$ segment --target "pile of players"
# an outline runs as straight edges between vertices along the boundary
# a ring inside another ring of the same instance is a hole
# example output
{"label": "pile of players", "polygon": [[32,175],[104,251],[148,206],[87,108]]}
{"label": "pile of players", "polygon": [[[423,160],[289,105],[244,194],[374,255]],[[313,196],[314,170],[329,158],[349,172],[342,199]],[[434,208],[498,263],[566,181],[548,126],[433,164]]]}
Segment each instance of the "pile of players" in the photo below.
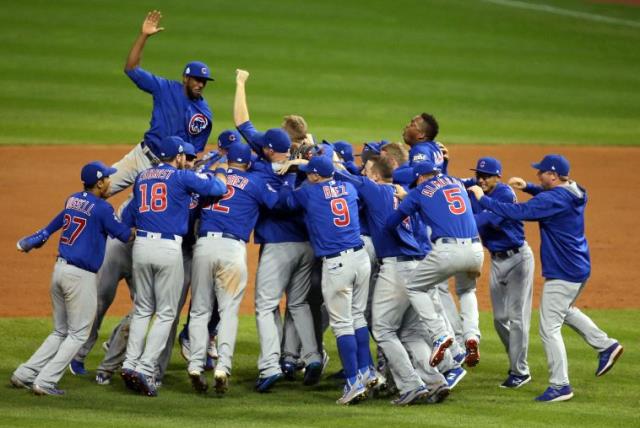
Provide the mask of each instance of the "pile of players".
{"label": "pile of players", "polygon": [[[404,143],[365,143],[359,167],[348,142],[315,142],[301,116],[287,116],[281,127],[259,132],[250,121],[245,90],[248,72],[237,70],[234,118],[237,129],[220,133],[217,149],[201,156],[212,128],[213,115],[201,94],[211,77],[209,67],[197,61],[185,66],[182,82],[166,80],[141,69],[139,65],[146,39],[162,30],[159,11],[148,15],[128,57],[124,71],[138,87],[154,96],[151,126],[140,143],[111,168],[99,162],[88,163],[80,172],[85,189],[68,198],[63,209],[47,227],[19,241],[18,249],[25,252],[43,245],[51,234],[62,229],[52,284],[55,329],[38,351],[12,374],[11,383],[40,395],[63,395],[57,384],[68,365],[74,374],[85,375],[84,359],[95,344],[102,319],[114,297],[119,279],[128,279],[135,308],[114,330],[106,347],[107,354],[97,370],[96,383],[107,386],[118,372],[129,389],[155,397],[171,356],[181,311],[191,290],[189,321],[179,336],[190,382],[199,393],[208,391],[207,369],[212,369],[216,393],[228,391],[238,325],[238,312],[247,282],[246,244],[252,234],[261,247],[255,289],[256,320],[260,345],[256,391],[269,392],[283,377],[294,379],[301,369],[305,386],[319,383],[328,359],[321,340],[328,321],[337,343],[345,386],[337,404],[352,404],[377,391],[397,391],[396,405],[441,402],[467,373],[462,366],[475,367],[480,361],[480,335],[475,287],[484,259],[483,243],[491,255],[491,291],[495,327],[509,355],[510,367],[502,388],[519,388],[531,380],[527,362],[534,259],[524,237],[523,220],[540,221],[542,271],[546,279],[540,310],[540,332],[549,362],[550,385],[536,401],[563,401],[573,397],[560,328],[566,321],[599,353],[598,377],[609,370],[624,350],[573,305],[590,274],[589,252],[584,233],[585,190],[569,178],[569,162],[561,155],[549,155],[535,165],[540,187],[514,177],[503,185],[500,161],[488,157],[478,160],[473,178],[461,179],[447,175],[448,151],[435,140],[440,127],[433,116],[426,113],[413,117],[403,132]],[[117,218],[104,199],[131,186],[133,191]],[[527,203],[517,203],[512,187],[535,195]],[[449,292],[448,279],[454,277],[460,311]],[[370,352],[371,335],[379,347],[377,367]],[[287,298],[284,321],[278,306],[283,296]]]}

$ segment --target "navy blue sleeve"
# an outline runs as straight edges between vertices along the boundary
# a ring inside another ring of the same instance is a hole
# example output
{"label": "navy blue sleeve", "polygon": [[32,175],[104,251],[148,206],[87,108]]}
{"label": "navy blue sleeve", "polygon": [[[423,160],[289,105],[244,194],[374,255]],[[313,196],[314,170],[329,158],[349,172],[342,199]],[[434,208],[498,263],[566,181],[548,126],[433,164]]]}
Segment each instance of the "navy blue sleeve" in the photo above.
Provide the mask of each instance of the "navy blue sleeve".
{"label": "navy blue sleeve", "polygon": [[45,229],[49,235],[51,235],[61,228],[62,228],[64,220],[64,210],[62,210],[57,216],[53,218],[49,224],[45,227]]}
{"label": "navy blue sleeve", "polygon": [[276,206],[279,201],[280,194],[268,183],[260,181],[258,186],[256,186],[256,196],[259,200],[260,204],[270,209],[272,209]]}
{"label": "navy blue sleeve", "polygon": [[479,204],[484,208],[492,211],[501,216],[515,220],[521,220],[534,221],[543,219],[552,216],[565,210],[566,206],[555,201],[552,195],[549,195],[550,192],[542,192],[528,201],[523,203],[505,203],[497,201],[489,197],[484,196],[479,200]]}
{"label": "navy blue sleeve", "polygon": [[202,173],[194,173],[193,171],[185,170],[184,169],[182,177],[184,185],[190,193],[196,193],[203,196],[221,196],[225,194],[227,190],[226,184],[214,176]]}
{"label": "navy blue sleeve", "polygon": [[125,207],[122,211],[121,216],[123,223],[129,227],[136,227],[136,221],[135,223],[136,214],[137,202],[135,196]]}
{"label": "navy blue sleeve", "polygon": [[[506,220],[505,217],[500,216],[491,211],[483,210],[483,211],[475,215],[476,223],[479,228],[489,225],[497,228],[502,222]],[[491,195],[490,198],[497,201],[507,203],[516,203],[517,201],[515,194],[511,188],[507,186],[498,186]]]}
{"label": "navy blue sleeve", "polygon": [[361,175],[355,175],[347,171],[340,170],[336,170],[334,174],[335,178],[353,184],[357,188],[363,185],[366,177]]}
{"label": "navy blue sleeve", "polygon": [[237,128],[242,136],[247,142],[253,151],[259,155],[263,154],[262,153],[262,145],[256,140],[261,134],[254,126],[250,120],[240,124]]}
{"label": "navy blue sleeve", "polygon": [[459,179],[463,184],[465,188],[467,188],[477,184],[477,180],[474,178],[461,178]]}
{"label": "navy blue sleeve", "polygon": [[117,217],[111,205],[105,202],[104,208],[100,211],[101,219],[104,229],[109,235],[125,243],[129,240],[131,233],[131,229],[120,221]]}
{"label": "navy blue sleeve", "polygon": [[538,194],[544,190],[541,186],[536,185],[532,183],[527,183],[526,187],[522,190],[525,192],[530,194],[534,196]]}
{"label": "navy blue sleeve", "polygon": [[143,69],[139,67],[136,67],[131,70],[125,70],[125,74],[135,83],[138,88],[144,91],[149,93],[153,93],[159,90],[164,83],[168,80],[163,78],[158,77]]}

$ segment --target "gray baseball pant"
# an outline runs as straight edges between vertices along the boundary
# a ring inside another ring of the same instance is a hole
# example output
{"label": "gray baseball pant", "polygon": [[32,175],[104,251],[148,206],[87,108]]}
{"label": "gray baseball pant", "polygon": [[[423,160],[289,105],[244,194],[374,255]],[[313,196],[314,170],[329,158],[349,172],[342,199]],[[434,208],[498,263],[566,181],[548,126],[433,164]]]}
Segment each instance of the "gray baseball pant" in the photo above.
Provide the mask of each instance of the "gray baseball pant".
{"label": "gray baseball pant", "polygon": [[281,373],[280,358],[282,333],[277,326],[274,313],[278,309],[281,297],[286,293],[287,307],[294,321],[302,346],[302,357],[306,365],[321,360],[313,328],[313,321],[308,303],[306,299],[309,291],[311,270],[313,263],[313,250],[308,242],[290,242],[286,243],[271,243],[263,244],[257,272],[255,295],[256,321],[261,350],[258,362],[258,367],[261,377],[267,377]]}
{"label": "gray baseball pant", "polygon": [[460,315],[458,308],[450,291],[448,279],[437,285],[438,294],[438,298],[441,303],[442,309],[441,313],[445,318],[451,327],[452,332],[452,336],[456,338],[456,343],[464,348],[464,342],[462,324]]}
{"label": "gray baseball pant", "polygon": [[97,373],[101,373],[111,375],[119,368],[120,368],[125,359],[130,328],[131,320],[135,311],[134,307],[116,326],[112,331],[108,341],[109,347],[97,369]]}
{"label": "gray baseball pant", "polygon": [[592,347],[600,353],[615,343],[614,339],[609,338],[590,318],[573,305],[579,296],[586,283],[575,283],[557,279],[547,279],[544,284],[540,308],[540,334],[547,359],[550,378],[549,383],[555,387],[569,385],[568,362],[565,348],[561,333],[561,327],[565,323],[579,334]]}
{"label": "gray baseball pant", "polygon": [[533,288],[534,266],[534,256],[529,246],[526,242],[517,253],[505,258],[492,257],[490,280],[490,292],[493,309],[494,323],[495,328],[508,354],[510,363],[510,373],[519,376],[529,375],[529,368],[527,360]]}
{"label": "gray baseball pant", "polygon": [[147,147],[142,148],[142,144],[137,144],[121,159],[113,165],[117,170],[116,174],[111,175],[111,195],[114,195],[127,188],[133,184],[139,173],[153,166],[152,159],[156,162],[155,157]]}
{"label": "gray baseball pant", "polygon": [[[123,368],[134,370],[148,376],[155,376],[156,366],[159,358],[166,345],[172,325],[177,314],[177,308],[182,289],[184,273],[181,243],[182,238],[176,235],[176,240],[162,239],[138,236],[134,242],[133,253],[133,277],[136,285],[135,302],[135,310],[131,322],[129,339]],[[156,315],[148,334],[147,329],[154,314]]]}
{"label": "gray baseball pant", "polygon": [[[443,283],[447,285],[446,281],[426,292],[431,298],[436,312],[444,322],[448,333],[452,337],[457,338],[456,333],[447,315],[447,312],[440,298],[442,295],[440,287]],[[465,352],[464,341],[462,345],[455,339],[451,346],[447,349],[444,360],[436,367],[443,373],[452,368],[454,368],[449,366],[457,364],[453,361],[453,356]],[[428,333],[426,337],[431,339],[430,344],[437,336],[428,331],[427,325],[423,323],[423,325]],[[450,298],[452,296],[448,293],[447,293]]]}
{"label": "gray baseball pant", "polygon": [[217,300],[220,317],[217,339],[219,357],[215,368],[231,375],[233,355],[236,341],[239,320],[238,315],[247,282],[247,263],[246,244],[242,241],[212,235],[199,238],[194,248],[193,267],[191,280],[192,284],[192,299],[190,315],[189,336],[191,351],[188,370],[202,372],[204,368],[209,337],[208,325],[213,308],[214,300]]}
{"label": "gray baseball pant", "polygon": [[369,289],[367,301],[367,306],[365,311],[365,315],[368,325],[372,325],[372,305],[374,292],[380,268],[380,265],[377,258],[371,237],[366,235],[361,235],[364,244],[364,248],[368,255],[371,267],[371,271],[369,285]]}
{"label": "gray baseball pant", "polygon": [[13,374],[24,382],[31,382],[45,388],[55,387],[64,374],[66,368],[88,337],[95,315],[97,303],[96,290],[96,274],[66,263],[63,259],[59,258],[54,267],[50,290],[52,300],[54,329],[28,361],[19,366]]}

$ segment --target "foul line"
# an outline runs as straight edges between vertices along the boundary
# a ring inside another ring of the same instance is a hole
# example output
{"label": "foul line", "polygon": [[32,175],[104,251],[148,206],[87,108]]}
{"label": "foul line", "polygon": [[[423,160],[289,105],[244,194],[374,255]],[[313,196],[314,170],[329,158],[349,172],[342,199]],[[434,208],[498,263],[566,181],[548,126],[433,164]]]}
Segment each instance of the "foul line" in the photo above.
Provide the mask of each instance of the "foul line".
{"label": "foul line", "polygon": [[511,7],[532,10],[567,16],[594,21],[602,22],[611,24],[622,25],[636,28],[640,28],[640,22],[616,18],[609,17],[601,15],[564,9],[544,4],[534,4],[516,0],[483,0],[487,2]]}

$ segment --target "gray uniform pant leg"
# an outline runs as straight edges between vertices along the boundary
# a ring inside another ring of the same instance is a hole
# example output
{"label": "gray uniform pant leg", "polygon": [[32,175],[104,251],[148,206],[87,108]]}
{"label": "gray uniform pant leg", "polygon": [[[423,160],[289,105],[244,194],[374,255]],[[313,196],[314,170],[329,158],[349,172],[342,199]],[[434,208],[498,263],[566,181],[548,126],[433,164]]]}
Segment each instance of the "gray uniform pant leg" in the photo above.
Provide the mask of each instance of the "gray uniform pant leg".
{"label": "gray uniform pant leg", "polygon": [[108,238],[106,243],[105,256],[103,263],[97,274],[97,307],[96,316],[94,321],[88,338],[74,358],[79,361],[84,361],[94,346],[98,337],[98,333],[106,313],[113,302],[115,297],[119,281],[124,278],[131,278],[131,253],[133,243],[124,243],[114,238]]}
{"label": "gray uniform pant leg", "polygon": [[492,303],[495,328],[508,354],[510,363],[510,373],[521,376],[530,374],[527,360],[533,288],[534,264],[533,254],[529,246],[525,243],[518,253],[505,259],[493,258],[491,267],[490,282],[490,292]]}
{"label": "gray uniform pant leg", "polygon": [[361,235],[364,244],[364,248],[369,258],[371,269],[366,311],[365,310],[365,315],[368,325],[372,325],[372,304],[375,287],[380,268],[371,237],[365,235]]}
{"label": "gray uniform pant leg", "polygon": [[[135,304],[135,310],[131,323],[129,340],[127,346],[126,358],[123,364],[124,368],[136,370],[148,376],[154,376],[158,358],[166,345],[171,327],[176,315],[178,303],[184,278],[181,242],[172,240],[144,238],[138,237],[134,243],[133,252],[133,274],[136,287]],[[145,341],[145,336],[153,314],[156,315]]]}
{"label": "gray uniform pant leg", "polygon": [[476,293],[476,283],[478,272],[463,272],[455,275],[455,284],[460,306],[460,317],[462,325],[462,337],[464,341],[471,339],[480,339],[478,303]]}
{"label": "gray uniform pant leg", "polygon": [[438,298],[441,303],[443,310],[442,314],[451,328],[452,336],[456,338],[456,343],[464,347],[463,330],[460,315],[456,304],[450,291],[448,280],[445,280],[437,285],[438,294]]}
{"label": "gray uniform pant leg", "polygon": [[407,277],[410,277],[418,262],[416,261],[397,262],[395,258],[385,258],[380,268],[372,302],[372,332],[375,339],[384,352],[397,387],[402,394],[419,387],[424,384],[414,367],[409,356],[398,335],[406,312],[411,309],[405,286]]}
{"label": "gray uniform pant leg", "polygon": [[287,309],[285,312],[283,329],[282,352],[282,357],[284,361],[291,363],[296,364],[300,356],[301,348],[301,342],[296,330],[294,322],[290,312]]}
{"label": "gray uniform pant leg", "polygon": [[130,328],[130,325],[135,309],[132,309],[114,328],[108,341],[109,345],[104,357],[97,369],[97,373],[112,374],[122,365],[125,359]]}
{"label": "gray uniform pant leg", "polygon": [[[455,338],[461,337],[457,335],[457,334],[447,315],[447,312],[445,306],[441,300],[442,293],[440,287],[443,283],[447,288],[446,296],[451,297],[451,295],[448,291],[448,283],[445,281],[429,291],[428,292],[433,302],[436,313],[444,320],[448,334]],[[456,339],[447,351],[447,353],[451,352],[454,356],[462,352],[466,352],[463,341],[462,346]],[[425,337],[429,337],[432,341],[435,338],[433,334],[429,334]],[[428,330],[426,326],[423,322],[422,324],[427,332]],[[458,324],[460,324],[458,316]]]}
{"label": "gray uniform pant leg", "polygon": [[57,262],[54,268],[51,285],[51,293],[53,308],[54,330],[27,362],[21,365],[15,372],[16,376],[23,381],[32,382],[44,387],[54,387],[62,377],[66,368],[87,338],[95,315],[96,307],[96,274],[65,263]]}
{"label": "gray uniform pant leg", "polygon": [[282,333],[276,323],[276,313],[280,300],[286,291],[287,297],[287,306],[291,314],[301,341],[303,357],[306,363],[314,361],[321,361],[313,329],[313,321],[306,297],[309,291],[311,270],[313,259],[313,252],[308,242],[301,243],[274,243],[264,244],[260,258],[257,272],[255,296],[256,312],[256,322],[260,341],[261,351],[258,362],[258,368],[262,377],[266,377],[281,373],[280,362],[280,357]]}
{"label": "gray uniform pant leg", "polygon": [[130,186],[134,183],[137,176],[140,172],[152,167],[152,163],[149,158],[145,155],[141,144],[136,144],[129,153],[113,165],[117,170],[116,174],[111,175],[111,186],[110,188],[112,196],[116,194]]}

